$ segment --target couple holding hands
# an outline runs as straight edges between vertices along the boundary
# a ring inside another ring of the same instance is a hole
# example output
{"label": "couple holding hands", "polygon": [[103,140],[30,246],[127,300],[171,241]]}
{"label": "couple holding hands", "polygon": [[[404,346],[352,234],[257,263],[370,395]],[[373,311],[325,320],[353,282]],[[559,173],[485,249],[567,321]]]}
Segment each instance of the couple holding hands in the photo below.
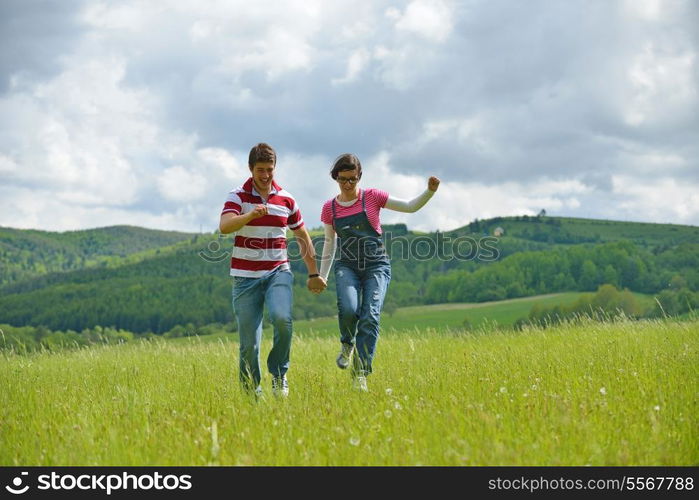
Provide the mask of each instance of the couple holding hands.
{"label": "couple holding hands", "polygon": [[[309,274],[307,285],[311,292],[320,293],[326,288],[329,274],[334,262],[341,349],[336,361],[340,369],[351,367],[353,386],[360,391],[367,391],[367,377],[372,371],[372,363],[379,334],[380,313],[391,276],[391,267],[381,239],[380,210],[385,209],[411,213],[421,208],[436,193],[440,180],[430,176],[425,192],[411,200],[396,199],[380,189],[359,189],[363,166],[354,154],[343,154],[335,160],[329,175],[338,183],[339,194],[323,204],[321,215],[325,237],[319,271],[313,245],[294,197],[275,182],[276,152],[267,143],[259,143],[251,149],[248,162],[251,175],[244,184],[229,193],[221,214],[219,229],[222,234],[235,233],[230,273],[233,278],[233,307],[236,314],[240,339],[240,380],[244,389],[258,395],[262,393],[259,353],[262,336],[263,309],[266,304],[273,329],[273,346],[267,358],[268,369],[272,376],[272,393],[278,396],[288,396],[289,387],[286,375],[289,365],[292,334],[292,288],[293,278],[286,252],[286,228],[294,233]],[[334,259],[339,244],[339,257]]]}

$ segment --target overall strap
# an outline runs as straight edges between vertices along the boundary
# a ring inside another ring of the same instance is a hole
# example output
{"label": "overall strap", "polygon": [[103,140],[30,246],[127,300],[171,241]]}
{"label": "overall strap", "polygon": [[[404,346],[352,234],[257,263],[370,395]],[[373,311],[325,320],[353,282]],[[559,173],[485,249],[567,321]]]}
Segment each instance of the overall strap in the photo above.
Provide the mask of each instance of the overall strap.
{"label": "overall strap", "polygon": [[365,212],[366,212],[365,198],[364,194],[366,193],[361,191],[363,191],[364,190],[360,190],[358,194],[359,195],[361,196],[362,202],[362,211]]}
{"label": "overall strap", "polygon": [[336,217],[335,199],[334,196],[331,203],[332,215],[333,219],[333,223],[334,225],[334,220]]}

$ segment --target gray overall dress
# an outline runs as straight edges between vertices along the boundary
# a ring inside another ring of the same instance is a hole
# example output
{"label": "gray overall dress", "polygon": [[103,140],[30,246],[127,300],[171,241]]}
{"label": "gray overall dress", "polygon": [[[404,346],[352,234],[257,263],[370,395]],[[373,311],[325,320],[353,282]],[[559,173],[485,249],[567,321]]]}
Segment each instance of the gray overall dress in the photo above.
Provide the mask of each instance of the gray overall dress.
{"label": "gray overall dress", "polygon": [[391,276],[390,262],[379,233],[372,226],[367,216],[364,192],[360,190],[359,195],[362,202],[362,211],[356,214],[344,217],[337,217],[334,198],[332,202],[333,225],[339,239],[340,256],[335,264],[335,272],[337,292],[338,313],[341,341],[346,344],[355,345],[357,354],[353,358],[353,372],[357,375],[368,375],[372,370],[372,363],[379,335],[380,313]]}

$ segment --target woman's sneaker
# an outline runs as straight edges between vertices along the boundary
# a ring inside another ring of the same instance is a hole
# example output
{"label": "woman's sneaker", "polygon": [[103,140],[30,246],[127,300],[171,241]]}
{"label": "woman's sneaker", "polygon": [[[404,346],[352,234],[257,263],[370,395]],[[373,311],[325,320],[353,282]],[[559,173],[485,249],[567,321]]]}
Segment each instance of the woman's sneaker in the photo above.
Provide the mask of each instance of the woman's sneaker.
{"label": "woman's sneaker", "polygon": [[342,343],[342,349],[336,360],[337,366],[341,369],[345,369],[349,366],[354,350],[354,345]]}
{"label": "woman's sneaker", "polygon": [[272,392],[274,396],[279,397],[288,397],[289,393],[289,389],[288,382],[285,375],[277,377],[273,377],[272,382]]}
{"label": "woman's sneaker", "polygon": [[357,390],[361,392],[368,392],[367,379],[367,377],[363,375],[359,375],[355,377],[353,377],[352,386],[355,390]]}

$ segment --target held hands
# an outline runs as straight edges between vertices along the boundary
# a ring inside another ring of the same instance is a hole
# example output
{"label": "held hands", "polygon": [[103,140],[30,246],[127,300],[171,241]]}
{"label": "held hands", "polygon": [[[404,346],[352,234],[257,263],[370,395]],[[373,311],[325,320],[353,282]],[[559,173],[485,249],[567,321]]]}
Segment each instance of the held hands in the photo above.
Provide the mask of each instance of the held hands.
{"label": "held hands", "polygon": [[319,276],[311,278],[308,278],[307,282],[307,286],[310,291],[315,294],[320,294],[327,286],[326,281],[322,277]]}
{"label": "held hands", "polygon": [[428,189],[431,191],[436,192],[438,188],[440,183],[440,179],[434,176],[431,176],[428,180]]}

